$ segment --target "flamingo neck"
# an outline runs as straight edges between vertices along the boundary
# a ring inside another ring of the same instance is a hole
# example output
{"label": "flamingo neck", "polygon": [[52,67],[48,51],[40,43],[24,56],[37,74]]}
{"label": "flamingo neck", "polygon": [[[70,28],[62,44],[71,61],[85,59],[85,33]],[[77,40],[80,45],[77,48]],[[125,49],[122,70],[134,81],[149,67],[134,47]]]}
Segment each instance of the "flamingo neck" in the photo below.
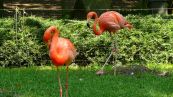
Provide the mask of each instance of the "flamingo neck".
{"label": "flamingo neck", "polygon": [[94,25],[93,26],[93,30],[95,34],[96,35],[100,35],[104,32],[104,28],[99,26],[99,29],[97,30],[98,19],[95,19]]}
{"label": "flamingo neck", "polygon": [[[43,38],[44,42],[46,42],[46,44],[47,42],[49,49],[52,43],[52,40],[57,40],[56,39],[57,38],[58,40],[59,33],[58,29],[54,26],[52,26],[48,28],[45,32]],[[54,38],[54,39],[53,39],[53,38]]]}
{"label": "flamingo neck", "polygon": [[59,34],[58,30],[56,30],[53,35],[52,38],[51,42],[51,46],[53,46],[58,42]]}
{"label": "flamingo neck", "polygon": [[97,19],[98,17],[97,13],[93,12],[92,14],[92,18]]}
{"label": "flamingo neck", "polygon": [[95,12],[89,12],[87,16],[88,21],[89,20],[93,18],[93,19],[97,19],[98,17],[97,13]]}

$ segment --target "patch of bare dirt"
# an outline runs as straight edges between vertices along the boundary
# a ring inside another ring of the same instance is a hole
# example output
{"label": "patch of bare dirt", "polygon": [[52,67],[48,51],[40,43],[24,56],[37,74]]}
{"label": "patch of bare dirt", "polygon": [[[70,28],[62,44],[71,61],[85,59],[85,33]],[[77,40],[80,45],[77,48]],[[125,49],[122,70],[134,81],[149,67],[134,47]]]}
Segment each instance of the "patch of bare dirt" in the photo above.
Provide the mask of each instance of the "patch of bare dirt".
{"label": "patch of bare dirt", "polygon": [[113,74],[119,74],[132,76],[139,75],[145,73],[150,73],[154,75],[162,77],[166,77],[170,75],[170,74],[168,71],[164,71],[160,72],[162,71],[153,70],[143,65],[130,65],[128,66],[121,66],[115,67],[110,71],[108,71],[100,70],[95,73],[98,75]]}

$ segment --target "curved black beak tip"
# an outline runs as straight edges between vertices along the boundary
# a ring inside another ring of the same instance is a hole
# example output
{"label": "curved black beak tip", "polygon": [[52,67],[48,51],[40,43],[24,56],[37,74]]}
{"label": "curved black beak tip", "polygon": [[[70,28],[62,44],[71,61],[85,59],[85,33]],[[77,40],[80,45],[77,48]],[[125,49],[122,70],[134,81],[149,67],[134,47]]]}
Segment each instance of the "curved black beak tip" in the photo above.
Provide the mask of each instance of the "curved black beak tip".
{"label": "curved black beak tip", "polygon": [[89,22],[88,24],[87,22],[87,27],[90,28]]}

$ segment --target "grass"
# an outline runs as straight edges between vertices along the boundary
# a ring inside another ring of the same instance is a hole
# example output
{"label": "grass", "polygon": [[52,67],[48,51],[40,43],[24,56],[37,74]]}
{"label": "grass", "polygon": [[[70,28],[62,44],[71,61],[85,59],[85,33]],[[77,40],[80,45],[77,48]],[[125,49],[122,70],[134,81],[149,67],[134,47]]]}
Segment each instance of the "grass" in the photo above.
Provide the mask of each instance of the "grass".
{"label": "grass", "polygon": [[[167,77],[159,77],[155,75],[149,74],[144,74],[136,76],[118,75],[115,76],[110,74],[101,76],[96,76],[94,72],[98,69],[84,68],[72,68],[71,66],[69,76],[69,97],[173,97],[173,77],[172,75]],[[59,89],[57,79],[57,73],[55,68],[46,66],[47,67],[42,67],[20,68],[15,68],[11,69],[7,68],[0,68],[0,97],[59,97]],[[164,66],[169,68],[163,68],[163,65],[158,66],[160,70],[169,70],[173,75],[172,69],[173,71],[173,65],[164,65]],[[64,86],[65,81],[65,70],[63,67],[61,70],[61,79]],[[149,67],[153,68],[150,64]],[[65,95],[62,96],[65,97]]]}

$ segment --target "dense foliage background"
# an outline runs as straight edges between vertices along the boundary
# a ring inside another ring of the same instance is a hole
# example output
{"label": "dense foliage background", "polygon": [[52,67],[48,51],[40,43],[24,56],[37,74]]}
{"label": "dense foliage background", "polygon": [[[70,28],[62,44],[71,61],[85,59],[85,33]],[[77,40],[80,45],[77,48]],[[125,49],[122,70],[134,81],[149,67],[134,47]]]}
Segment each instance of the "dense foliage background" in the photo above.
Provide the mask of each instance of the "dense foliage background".
{"label": "dense foliage background", "polygon": [[[76,64],[84,66],[90,64],[96,65],[101,63],[105,61],[108,56],[110,52],[111,40],[110,36],[107,32],[100,36],[95,36],[92,31],[92,30],[87,28],[85,20],[81,21],[76,20],[60,19],[47,19],[39,17],[30,17],[24,17],[17,21],[12,18],[6,18],[0,19],[0,52],[0,65],[5,67],[10,66],[19,66],[42,65],[47,65],[51,63],[49,59],[47,46],[43,43],[42,38],[44,32],[49,26],[54,25],[58,27],[61,33],[61,37],[69,38],[75,45],[79,53],[75,61]],[[124,64],[122,65],[129,64],[144,64],[152,62],[155,63],[173,63],[173,21],[171,16],[147,15],[148,16],[136,15],[129,15],[125,17],[129,22],[133,24],[134,28],[132,30],[124,29],[117,32],[117,37],[114,37],[114,40],[117,39],[118,47],[118,51],[117,58],[118,62]],[[114,58],[112,57],[109,63],[111,64],[114,62]],[[16,27],[16,22],[18,24]]]}

